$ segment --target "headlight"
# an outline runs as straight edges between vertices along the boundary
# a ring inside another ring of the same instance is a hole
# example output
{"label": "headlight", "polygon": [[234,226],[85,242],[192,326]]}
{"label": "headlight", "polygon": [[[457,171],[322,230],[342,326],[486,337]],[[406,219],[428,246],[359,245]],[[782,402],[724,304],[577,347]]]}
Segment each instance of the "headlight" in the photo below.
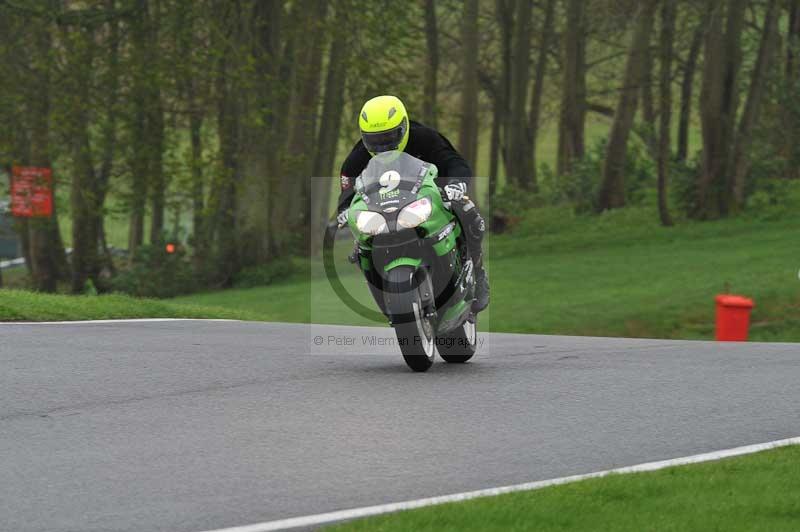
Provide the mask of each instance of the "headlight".
{"label": "headlight", "polygon": [[382,233],[388,232],[386,220],[381,214],[369,211],[358,211],[356,222],[356,226],[360,232],[370,235],[376,235]]}
{"label": "headlight", "polygon": [[431,214],[432,210],[432,204],[429,198],[424,197],[408,205],[400,211],[397,219],[398,225],[404,228],[414,228],[427,221]]}

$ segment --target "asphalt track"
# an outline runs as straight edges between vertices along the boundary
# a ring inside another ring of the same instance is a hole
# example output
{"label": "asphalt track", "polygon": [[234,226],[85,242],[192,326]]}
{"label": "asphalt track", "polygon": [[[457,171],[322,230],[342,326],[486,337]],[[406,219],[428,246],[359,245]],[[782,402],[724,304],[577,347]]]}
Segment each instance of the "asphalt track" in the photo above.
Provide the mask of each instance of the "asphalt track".
{"label": "asphalt track", "polygon": [[800,344],[730,344],[498,334],[484,335],[480,354],[468,365],[446,365],[440,361],[425,375],[408,372],[387,329],[229,322],[178,321],[174,322],[25,325],[0,323],[0,531],[199,531],[572,475],[798,436],[800,432]]}

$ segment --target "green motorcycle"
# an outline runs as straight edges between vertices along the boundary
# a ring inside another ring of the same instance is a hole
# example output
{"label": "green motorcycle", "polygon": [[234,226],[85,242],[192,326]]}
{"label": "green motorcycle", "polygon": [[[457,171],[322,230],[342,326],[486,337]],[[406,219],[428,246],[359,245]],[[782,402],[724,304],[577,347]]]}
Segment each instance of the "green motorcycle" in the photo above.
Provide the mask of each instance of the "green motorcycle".
{"label": "green motorcycle", "polygon": [[431,368],[437,349],[444,361],[463,364],[475,354],[477,345],[476,315],[471,310],[475,289],[472,263],[462,233],[462,228],[436,184],[437,167],[403,152],[391,151],[377,154],[355,182],[356,193],[349,208],[348,224],[357,242],[357,254],[353,258],[364,274],[375,301],[394,329],[404,359],[412,370],[421,372]]}

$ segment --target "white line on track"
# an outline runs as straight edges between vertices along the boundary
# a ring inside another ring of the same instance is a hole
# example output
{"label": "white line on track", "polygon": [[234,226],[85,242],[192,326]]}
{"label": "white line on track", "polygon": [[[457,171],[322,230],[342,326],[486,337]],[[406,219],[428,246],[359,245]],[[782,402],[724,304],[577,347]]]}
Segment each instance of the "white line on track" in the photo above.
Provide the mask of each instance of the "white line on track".
{"label": "white line on track", "polygon": [[221,319],[204,319],[182,318],[144,318],[140,319],[117,319],[95,320],[56,321],[29,322],[21,321],[0,322],[0,325],[64,325],[87,324],[106,324],[129,323],[167,322],[180,321],[224,322],[238,321],[237,320]]}
{"label": "white line on track", "polygon": [[317,514],[220,529],[210,530],[205,532],[266,532],[321,525],[336,522],[447,503],[528,490],[534,490],[587,479],[603,477],[611,474],[632,473],[653,471],[669,467],[711,461],[754,453],[775,448],[800,444],[800,437],[786,439],[677,458],[640,464],[602,471],[520,484],[441,496]]}

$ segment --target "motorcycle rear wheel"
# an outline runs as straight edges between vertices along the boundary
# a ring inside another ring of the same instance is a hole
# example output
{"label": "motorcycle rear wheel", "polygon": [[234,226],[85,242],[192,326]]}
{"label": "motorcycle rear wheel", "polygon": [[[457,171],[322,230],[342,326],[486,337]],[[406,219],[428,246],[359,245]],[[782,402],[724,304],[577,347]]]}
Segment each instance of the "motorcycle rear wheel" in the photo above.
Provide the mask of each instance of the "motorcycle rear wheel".
{"label": "motorcycle rear wheel", "polygon": [[476,317],[470,317],[463,325],[448,333],[437,336],[436,344],[440,355],[442,359],[449,363],[464,363],[473,357],[477,349],[477,338]]}

